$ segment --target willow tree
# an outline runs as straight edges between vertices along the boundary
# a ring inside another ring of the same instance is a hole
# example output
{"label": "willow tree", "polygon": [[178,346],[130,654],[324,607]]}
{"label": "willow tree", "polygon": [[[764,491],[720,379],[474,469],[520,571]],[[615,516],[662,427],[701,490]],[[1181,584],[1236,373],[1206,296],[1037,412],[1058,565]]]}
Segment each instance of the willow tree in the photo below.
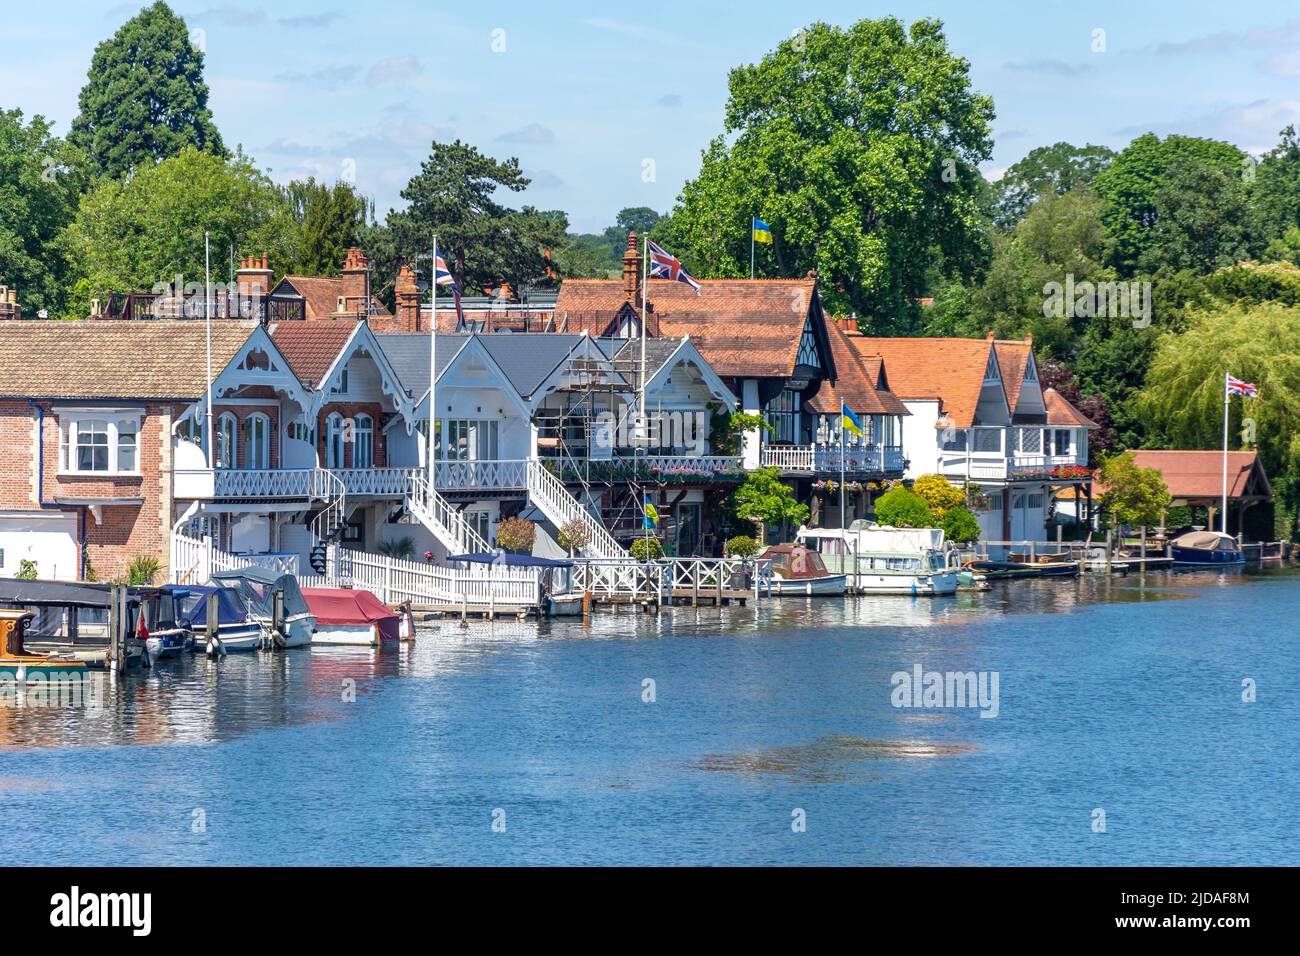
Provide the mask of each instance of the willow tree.
{"label": "willow tree", "polygon": [[1138,403],[1156,432],[1172,447],[1211,449],[1221,447],[1225,371],[1259,386],[1257,399],[1232,398],[1229,436],[1230,448],[1258,448],[1261,461],[1286,509],[1294,515],[1300,502],[1300,362],[1293,345],[1300,340],[1300,311],[1274,302],[1211,307],[1191,312],[1184,332],[1161,336]]}
{"label": "willow tree", "polygon": [[816,267],[831,308],[893,318],[892,328],[906,327],[916,313],[915,298],[925,294],[931,266],[964,277],[977,272],[987,257],[986,210],[992,194],[976,167],[991,155],[992,99],[971,89],[968,61],[950,52],[940,21],[925,18],[906,26],[896,18],[864,19],[845,29],[818,22],[794,34],[756,64],[731,70],[724,130],[705,150],[700,176],[685,185],[671,216],[656,232],[701,277],[735,277],[749,274],[751,215],[769,223],[775,242],[757,247],[757,275],[799,276]]}

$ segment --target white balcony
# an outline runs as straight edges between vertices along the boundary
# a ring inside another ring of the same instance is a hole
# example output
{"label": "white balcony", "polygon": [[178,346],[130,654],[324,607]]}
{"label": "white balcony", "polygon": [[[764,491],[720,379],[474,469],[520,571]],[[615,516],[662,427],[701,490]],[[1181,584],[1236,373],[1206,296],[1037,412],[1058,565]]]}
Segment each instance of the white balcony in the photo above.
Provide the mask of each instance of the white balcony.
{"label": "white balcony", "polygon": [[943,450],[939,454],[939,473],[951,479],[978,481],[1003,481],[1049,475],[1058,469],[1069,467],[1081,468],[1086,466],[1086,461],[1075,455],[1026,455],[1017,453],[1009,458],[1001,452],[968,452]]}
{"label": "white balcony", "polygon": [[842,454],[839,444],[817,444],[788,446],[765,446],[761,451],[760,462],[763,467],[775,467],[785,474],[839,474],[842,470],[847,474],[878,474],[901,473],[904,468],[904,456],[901,448],[875,445],[863,446],[846,446]]}
{"label": "white balcony", "polygon": [[435,485],[438,491],[508,491],[522,490],[527,487],[527,460],[469,460],[465,461],[437,461],[435,472]]}
{"label": "white balcony", "polygon": [[[400,499],[409,492],[411,476],[424,473],[423,469],[399,467],[377,468],[322,469],[318,468],[244,469],[178,469],[175,473],[177,499],[295,501],[325,500],[337,494],[338,486],[333,480],[339,480],[348,498],[378,497]],[[526,461],[442,461],[436,464],[435,485],[439,491],[496,491],[521,490],[526,487]]]}

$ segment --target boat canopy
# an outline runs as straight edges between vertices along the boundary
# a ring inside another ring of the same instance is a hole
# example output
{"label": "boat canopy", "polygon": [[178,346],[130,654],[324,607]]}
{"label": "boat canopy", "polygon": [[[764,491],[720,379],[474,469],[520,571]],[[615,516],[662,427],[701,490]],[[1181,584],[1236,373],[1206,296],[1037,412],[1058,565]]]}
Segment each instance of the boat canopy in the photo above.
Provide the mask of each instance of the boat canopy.
{"label": "boat canopy", "polygon": [[1236,540],[1231,536],[1207,530],[1190,532],[1182,535],[1172,541],[1172,545],[1176,547],[1200,550],[1225,551],[1235,552],[1240,550]]}
{"label": "boat canopy", "polygon": [[232,590],[241,597],[254,616],[269,618],[273,615],[274,593],[278,590],[284,593],[284,614],[288,617],[311,612],[294,575],[258,567],[249,567],[214,573],[212,579],[218,586]]}
{"label": "boat canopy", "polygon": [[567,568],[574,567],[574,560],[554,559],[530,555],[525,555],[502,552],[479,552],[448,557],[449,561],[516,567]]}
{"label": "boat canopy", "polygon": [[835,539],[848,541],[851,550],[859,554],[878,553],[908,553],[915,554],[927,551],[942,551],[944,547],[944,531],[937,528],[898,528],[881,525],[868,525],[860,520],[854,522],[847,532],[841,529],[799,528],[797,540]]}
{"label": "boat canopy", "polygon": [[399,621],[398,615],[382,602],[370,591],[359,589],[325,588],[303,588],[302,593],[319,625],[366,625],[390,620]]}
{"label": "boat canopy", "polygon": [[248,614],[238,594],[233,590],[225,587],[199,586],[189,586],[182,601],[181,619],[188,622],[191,628],[203,629],[206,625],[208,601],[213,600],[217,602],[217,625],[231,625],[245,623],[248,619]]}
{"label": "boat canopy", "polygon": [[51,605],[107,608],[111,607],[111,586],[107,584],[49,581],[33,581],[22,579],[0,579],[0,602],[11,605]]}

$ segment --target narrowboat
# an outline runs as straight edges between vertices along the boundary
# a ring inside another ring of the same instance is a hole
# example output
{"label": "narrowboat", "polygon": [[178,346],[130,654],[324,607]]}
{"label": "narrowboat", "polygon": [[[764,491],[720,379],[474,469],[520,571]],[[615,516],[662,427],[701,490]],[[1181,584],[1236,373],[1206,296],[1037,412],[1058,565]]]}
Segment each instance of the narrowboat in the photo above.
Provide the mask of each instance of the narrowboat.
{"label": "narrowboat", "polygon": [[32,610],[7,608],[0,610],[0,683],[30,684],[39,675],[44,678],[83,677],[87,670],[86,662],[69,654],[57,652],[37,653],[25,648],[25,628],[38,614]]}
{"label": "narrowboat", "polygon": [[[140,597],[135,588],[117,590],[109,584],[13,579],[0,579],[0,607],[34,612],[24,629],[24,645],[29,653],[40,655],[57,655],[81,661],[89,668],[103,668],[108,664],[111,638],[117,637],[123,650],[125,666],[145,662],[145,642],[138,630]],[[114,593],[123,595],[117,635],[110,634]]]}
{"label": "narrowboat", "polygon": [[910,529],[876,525],[859,520],[846,529],[800,529],[795,540],[817,551],[829,571],[847,574],[850,588],[862,593],[932,596],[955,594],[958,586],[958,569],[952,552],[945,548],[943,529]]}
{"label": "narrowboat", "polygon": [[336,645],[375,646],[395,644],[401,639],[402,618],[369,591],[360,589],[328,588],[303,588],[301,592],[316,622],[312,640],[313,645]]}
{"label": "narrowboat", "polygon": [[[263,633],[260,623],[252,617],[240,595],[230,588],[210,586],[189,586],[183,602],[182,618],[184,624],[192,634],[194,651],[202,650],[211,656],[227,653],[257,650],[262,645]],[[208,634],[209,606],[215,606],[216,622],[216,634]]]}
{"label": "narrowboat", "polygon": [[1206,530],[1190,532],[1182,535],[1170,542],[1173,565],[1184,567],[1214,567],[1240,565],[1244,563],[1244,556],[1236,539],[1229,535]]}
{"label": "narrowboat", "polygon": [[760,555],[760,559],[770,561],[772,570],[771,591],[776,596],[844,596],[847,586],[847,576],[843,573],[833,574],[827,570],[820,554],[801,543],[786,543],[769,547]]}
{"label": "narrowboat", "polygon": [[316,622],[303,596],[297,580],[294,575],[254,566],[214,573],[211,584],[231,590],[239,596],[251,619],[261,627],[264,648],[288,648],[310,645]]}

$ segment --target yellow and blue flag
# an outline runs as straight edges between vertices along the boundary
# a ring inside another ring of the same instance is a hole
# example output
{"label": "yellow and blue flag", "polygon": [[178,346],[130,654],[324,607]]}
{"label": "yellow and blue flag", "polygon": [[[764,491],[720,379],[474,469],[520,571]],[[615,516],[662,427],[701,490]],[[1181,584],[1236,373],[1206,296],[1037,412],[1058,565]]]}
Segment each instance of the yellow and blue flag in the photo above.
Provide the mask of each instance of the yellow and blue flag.
{"label": "yellow and blue flag", "polygon": [[860,420],[857,416],[847,404],[843,402],[841,404],[842,428],[862,438],[863,434]]}
{"label": "yellow and blue flag", "polygon": [[752,218],[753,241],[762,244],[771,244],[773,239],[770,227],[763,221],[757,218]]}
{"label": "yellow and blue flag", "polygon": [[644,505],[643,530],[649,530],[653,529],[658,525],[659,517],[657,511],[647,496],[644,499]]}

